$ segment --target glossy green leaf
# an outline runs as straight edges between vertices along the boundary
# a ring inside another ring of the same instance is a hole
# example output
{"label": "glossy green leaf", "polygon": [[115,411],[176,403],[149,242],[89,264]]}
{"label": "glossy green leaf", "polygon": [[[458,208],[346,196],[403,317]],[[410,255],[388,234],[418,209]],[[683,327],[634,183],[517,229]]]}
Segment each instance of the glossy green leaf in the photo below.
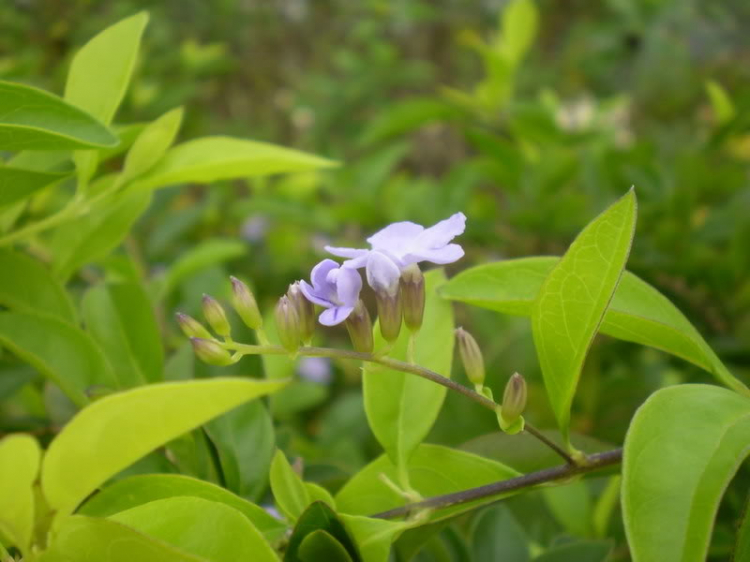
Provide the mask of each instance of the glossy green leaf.
{"label": "glossy green leaf", "polygon": [[[750,399],[722,388],[704,385],[681,385],[656,391],[637,411],[632,421],[625,440],[622,490],[623,514],[630,549],[634,562],[658,561],[663,562],[696,562],[705,560],[712,529],[719,503],[728,483],[750,451]],[[655,532],[668,528],[668,532]]]}
{"label": "glossy green leaf", "polygon": [[224,504],[196,497],[173,497],[153,501],[110,516],[111,519],[178,548],[183,551],[212,562],[233,562],[239,560],[251,560],[259,562],[278,562],[278,557],[259,531],[238,511]]}
{"label": "glossy green leaf", "polygon": [[183,108],[177,108],[168,112],[146,126],[135,140],[125,159],[121,181],[126,182],[149,171],[164,155],[174,141],[181,125],[183,114]]}
{"label": "glossy green leaf", "polygon": [[507,560],[517,562],[527,562],[531,560],[529,548],[529,539],[507,506],[501,504],[487,509],[480,514],[474,522],[472,529],[471,545],[474,560],[481,561]]}
{"label": "glossy green leaf", "polygon": [[0,316],[0,344],[31,365],[63,390],[66,395],[78,406],[83,406],[88,402],[87,391],[93,387],[116,388],[116,382],[109,366],[101,352],[91,338],[79,328],[56,318],[32,313],[2,312]]}
{"label": "glossy green leaf", "polygon": [[338,517],[344,524],[347,531],[353,537],[362,562],[387,562],[392,545],[403,532],[416,524],[412,522],[391,521],[360,516],[343,514]]}
{"label": "glossy green leaf", "polygon": [[626,195],[591,222],[578,236],[566,253],[547,276],[541,287],[532,307],[532,330],[548,396],[560,428],[566,441],[568,440],[570,409],[586,355],[614,293],[628,257],[635,227],[636,201],[632,188]]}
{"label": "glossy green leaf", "polygon": [[0,150],[67,150],[79,148],[93,148],[113,146],[118,143],[117,137],[102,123],[84,111],[43,90],[20,84],[0,80]]}
{"label": "glossy green leaf", "polygon": [[218,454],[225,487],[243,497],[258,499],[264,491],[268,482],[268,476],[275,446],[273,422],[262,401],[254,401],[240,406],[207,424],[205,429]]}
{"label": "glossy green leaf", "polygon": [[0,248],[0,271],[13,272],[13,275],[0,275],[0,303],[11,310],[23,312],[33,312],[52,316],[71,323],[75,323],[76,319],[75,309],[68,295],[62,286],[54,278],[44,265],[27,255]]}
{"label": "glossy green leaf", "polygon": [[129,527],[111,520],[91,518],[82,516],[74,516],[65,520],[54,535],[49,549],[38,558],[39,562],[206,562],[206,559],[189,554],[159,540],[145,535]]}
{"label": "glossy green leaf", "polygon": [[117,196],[105,207],[101,210],[70,222],[55,230],[52,246],[54,251],[53,268],[56,275],[62,279],[67,279],[82,266],[106,256],[123,241],[130,231],[134,223],[149,206],[151,199],[150,194],[140,193],[127,193]]}
{"label": "glossy green leaf", "polygon": [[285,531],[285,525],[260,507],[216,485],[191,477],[175,474],[149,474],[133,476],[116,482],[106,487],[92,497],[78,510],[79,514],[94,517],[107,517],[152,501],[181,496],[186,497],[195,497],[224,504],[240,512],[270,541],[278,540]]}
{"label": "glossy green leaf", "polygon": [[230,239],[211,239],[202,242],[180,256],[171,266],[164,276],[158,280],[155,290],[160,298],[164,298],[183,281],[199,271],[244,255],[247,250],[247,245],[238,240]]}
{"label": "glossy green leaf", "polygon": [[123,98],[129,84],[139,49],[142,35],[148,20],[148,13],[140,12],[107,28],[94,37],[76,53],[71,63],[65,89],[65,100],[89,112],[107,125],[112,122],[113,117]]}
{"label": "glossy green leaf", "polygon": [[301,556],[300,549],[306,538],[319,531],[324,531],[341,546],[351,559],[358,562],[360,558],[356,547],[340,518],[329,506],[321,502],[313,502],[300,515],[289,541],[284,557],[284,562],[308,562]]}
{"label": "glossy green leaf", "polygon": [[100,284],[88,290],[82,301],[82,315],[88,331],[106,354],[122,389],[162,380],[162,370],[164,358],[160,334],[155,315],[148,297],[142,287],[137,283]]}
{"label": "glossy green leaf", "polygon": [[274,392],[286,384],[282,381],[263,381],[248,379],[215,378],[211,379],[150,385],[104,397],[83,410],[61,431],[48,448],[42,467],[42,488],[50,507],[64,514],[71,512],[82,500],[104,482],[154,449],[219,415],[249,400]]}
{"label": "glossy green leaf", "polygon": [[301,478],[293,469],[281,450],[277,450],[272,460],[270,472],[270,482],[276,504],[281,512],[295,522],[312,501],[309,492]]}
{"label": "glossy green leaf", "polygon": [[47,186],[60,181],[70,175],[66,173],[43,172],[0,165],[0,207],[18,202],[23,200]]}
{"label": "glossy green leaf", "polygon": [[226,137],[205,137],[180,144],[169,150],[161,161],[136,184],[139,189],[153,189],[181,183],[209,183],[223,179],[244,178],[284,173],[300,172],[332,167],[336,164],[332,161],[291,149],[284,148],[267,143]]}
{"label": "glossy green leaf", "polygon": [[[519,473],[497,462],[466,452],[437,445],[424,444],[419,446],[410,459],[407,468],[412,487],[424,497],[428,497],[461,491],[466,489],[516,477]],[[358,515],[373,515],[403,505],[404,499],[383,482],[380,477],[381,473],[396,483],[398,471],[387,455],[382,455],[354,475],[335,495],[336,504],[340,512]],[[435,513],[432,517],[432,521],[481,505],[477,501],[465,505],[448,508]]]}
{"label": "glossy green leaf", "polygon": [[343,546],[331,535],[323,530],[316,530],[306,536],[301,543],[297,554],[299,559],[303,562],[319,562],[323,560],[333,562],[352,562],[352,558]]}
{"label": "glossy green leaf", "polygon": [[[732,376],[685,316],[664,296],[656,289],[630,272],[625,271],[606,312],[599,331],[612,337],[654,347],[684,359],[712,373],[729,386],[735,386]],[[546,277],[559,261],[557,257],[530,257],[481,265],[463,271],[441,288],[440,293],[444,298],[458,301],[512,315],[530,316],[533,303]]]}
{"label": "glossy green leaf", "polygon": [[33,437],[23,434],[12,434],[0,440],[0,537],[4,537],[8,542],[7,546],[13,545],[19,548],[22,552],[27,553],[30,546],[34,523],[34,496],[32,487],[37,477],[41,458],[41,451],[37,442]]}
{"label": "glossy green leaf", "polygon": [[[388,369],[378,365],[367,364],[364,368],[363,383],[365,408],[370,426],[378,440],[394,462],[404,464],[430,430],[441,408],[447,389],[428,380]],[[426,298],[424,322],[416,338],[414,362],[447,377],[451,374],[454,340],[454,323],[451,305],[439,298],[436,291],[445,281],[443,270],[435,270],[425,274]],[[405,359],[410,332],[404,327],[395,346],[389,354],[393,358]],[[385,343],[376,327],[375,349],[381,348]]]}

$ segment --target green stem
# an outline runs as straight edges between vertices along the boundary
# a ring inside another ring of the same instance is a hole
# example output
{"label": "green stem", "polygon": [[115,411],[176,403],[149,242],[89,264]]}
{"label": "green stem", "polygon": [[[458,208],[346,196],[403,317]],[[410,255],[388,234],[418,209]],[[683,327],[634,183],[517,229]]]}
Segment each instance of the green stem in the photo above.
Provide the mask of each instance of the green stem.
{"label": "green stem", "polygon": [[[441,385],[466,397],[495,414],[499,405],[485,396],[477,392],[435,372],[418,365],[379,355],[348,350],[316,347],[302,347],[297,350],[297,355],[304,356],[324,357],[356,360],[379,364],[394,370],[415,375]],[[271,354],[276,355],[288,355],[287,350],[281,346],[263,345],[253,345],[227,342],[222,345],[227,350],[235,351],[241,355]],[[578,464],[571,456],[527,423],[525,430],[559,455],[569,464],[574,465]]]}
{"label": "green stem", "polygon": [[0,238],[0,247],[53,227],[65,222],[77,214],[79,203],[75,198],[69,204],[59,211],[41,220],[14,231]]}

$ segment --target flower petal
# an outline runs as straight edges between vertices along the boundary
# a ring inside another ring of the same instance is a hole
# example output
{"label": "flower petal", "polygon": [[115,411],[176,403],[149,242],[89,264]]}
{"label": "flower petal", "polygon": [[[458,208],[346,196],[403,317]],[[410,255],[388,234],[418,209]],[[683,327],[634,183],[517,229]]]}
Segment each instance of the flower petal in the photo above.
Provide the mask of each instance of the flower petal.
{"label": "flower petal", "polygon": [[342,268],[351,269],[358,269],[366,266],[367,261],[370,250],[365,250],[363,255],[346,261],[342,263]]}
{"label": "flower petal", "polygon": [[324,259],[314,267],[311,273],[311,278],[312,284],[315,288],[316,292],[320,293],[321,289],[327,285],[327,276],[330,271],[339,267],[339,264],[333,260],[329,259]]}
{"label": "flower petal", "polygon": [[350,269],[342,267],[338,272],[336,282],[338,301],[348,306],[355,306],[359,298],[359,294],[362,287],[362,280],[359,272],[355,269]]}
{"label": "flower petal", "polygon": [[398,266],[388,257],[382,253],[373,250],[368,256],[366,271],[368,284],[376,291],[385,291],[391,293],[398,284],[400,276],[400,271]]}
{"label": "flower petal", "polygon": [[360,249],[339,247],[325,246],[324,249],[328,252],[334,255],[339,257],[350,258],[355,258],[360,257],[366,255],[369,250],[365,249]]}
{"label": "flower petal", "polygon": [[403,261],[407,264],[411,264],[426,261],[436,264],[446,264],[455,262],[464,256],[464,251],[460,245],[456,244],[450,244],[438,249],[426,249],[414,251],[404,256]]}
{"label": "flower petal", "polygon": [[423,249],[437,249],[442,247],[449,243],[453,238],[463,233],[465,229],[466,216],[463,213],[459,212],[427,229],[423,232],[414,240],[409,253]]}
{"label": "flower petal", "polygon": [[300,289],[307,300],[315,304],[328,308],[334,306],[334,303],[327,299],[322,296],[322,295],[315,291],[313,287],[303,280],[300,283]]}
{"label": "flower petal", "polygon": [[387,250],[399,256],[399,254],[404,245],[409,243],[424,231],[424,227],[409,221],[404,221],[391,224],[384,228],[367,239],[375,250]]}
{"label": "flower petal", "polygon": [[338,306],[336,307],[330,308],[322,312],[319,317],[319,321],[322,325],[331,326],[337,325],[347,319],[355,307],[347,306]]}

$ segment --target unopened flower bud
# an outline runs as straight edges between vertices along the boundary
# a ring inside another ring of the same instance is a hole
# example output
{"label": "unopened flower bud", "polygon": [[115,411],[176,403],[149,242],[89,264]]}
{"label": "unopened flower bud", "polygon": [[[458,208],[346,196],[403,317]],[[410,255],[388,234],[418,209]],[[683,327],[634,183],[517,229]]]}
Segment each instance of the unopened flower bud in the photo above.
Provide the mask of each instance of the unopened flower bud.
{"label": "unopened flower bud", "polygon": [[514,373],[509,380],[505,388],[501,410],[502,421],[509,425],[514,423],[521,415],[525,408],[527,400],[527,386],[524,377],[518,373]]}
{"label": "unopened flower bud", "polygon": [[253,294],[245,283],[232,276],[230,279],[232,286],[232,303],[235,310],[246,325],[251,329],[256,330],[262,327],[263,320],[256,301]]}
{"label": "unopened flower bud", "polygon": [[400,281],[402,300],[404,322],[409,329],[413,332],[417,331],[421,326],[423,321],[425,302],[425,284],[424,277],[417,264],[412,264],[404,269],[401,274]]}
{"label": "unopened flower bud", "polygon": [[233,362],[230,353],[214,340],[192,337],[190,340],[196,355],[200,360],[208,364],[222,366],[228,365]]}
{"label": "unopened flower bud", "polygon": [[345,321],[345,325],[348,331],[354,349],[359,352],[371,353],[374,349],[372,330],[372,323],[369,313],[362,300],[358,300],[357,304],[352,312]]}
{"label": "unopened flower bud", "polygon": [[219,335],[225,337],[230,335],[230,326],[223,307],[215,299],[208,295],[204,294],[202,300],[203,315],[213,330]]}
{"label": "unopened flower bud", "polygon": [[454,331],[458,341],[459,351],[466,375],[480,392],[484,383],[485,375],[485,368],[482,353],[476,341],[470,333],[460,327]]}
{"label": "unopened flower bud", "polygon": [[396,284],[397,290],[392,292],[384,291],[375,291],[376,301],[381,335],[387,342],[392,343],[398,338],[400,332],[402,321],[402,305],[400,288]]}
{"label": "unopened flower bud", "polygon": [[282,296],[275,309],[275,316],[278,335],[282,345],[285,348],[290,352],[296,351],[299,347],[301,339],[301,334],[299,317],[294,306],[290,301],[287,296]]}
{"label": "unopened flower bud", "polygon": [[212,336],[206,328],[198,321],[188,315],[178,312],[176,315],[176,319],[181,329],[186,336],[190,338],[195,337],[207,339],[212,339]]}
{"label": "unopened flower bud", "polygon": [[315,312],[313,303],[306,298],[302,292],[299,281],[289,285],[287,296],[294,307],[298,315],[300,325],[301,339],[304,342],[310,342],[313,336],[315,328]]}

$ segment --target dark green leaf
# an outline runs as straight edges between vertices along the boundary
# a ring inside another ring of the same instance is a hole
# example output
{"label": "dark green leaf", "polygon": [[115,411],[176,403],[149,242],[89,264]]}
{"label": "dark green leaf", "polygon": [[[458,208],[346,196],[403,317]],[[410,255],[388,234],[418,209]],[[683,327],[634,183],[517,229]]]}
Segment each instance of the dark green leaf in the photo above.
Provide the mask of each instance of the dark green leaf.
{"label": "dark green leaf", "polygon": [[300,556],[299,549],[308,535],[320,530],[324,531],[337,541],[348,554],[352,560],[359,562],[360,558],[356,548],[344,525],[339,519],[336,514],[329,506],[322,502],[313,502],[299,517],[289,542],[284,558],[284,562],[308,562]]}
{"label": "dark green leaf", "polygon": [[317,530],[306,535],[299,547],[298,552],[298,558],[303,562],[352,562],[352,558],[344,547],[331,535],[323,530]]}
{"label": "dark green leaf", "polygon": [[505,560],[515,562],[527,562],[531,559],[528,544],[529,540],[524,531],[516,520],[508,507],[504,505],[498,505],[483,511],[474,522],[471,539],[473,559],[479,561],[498,561]]}

